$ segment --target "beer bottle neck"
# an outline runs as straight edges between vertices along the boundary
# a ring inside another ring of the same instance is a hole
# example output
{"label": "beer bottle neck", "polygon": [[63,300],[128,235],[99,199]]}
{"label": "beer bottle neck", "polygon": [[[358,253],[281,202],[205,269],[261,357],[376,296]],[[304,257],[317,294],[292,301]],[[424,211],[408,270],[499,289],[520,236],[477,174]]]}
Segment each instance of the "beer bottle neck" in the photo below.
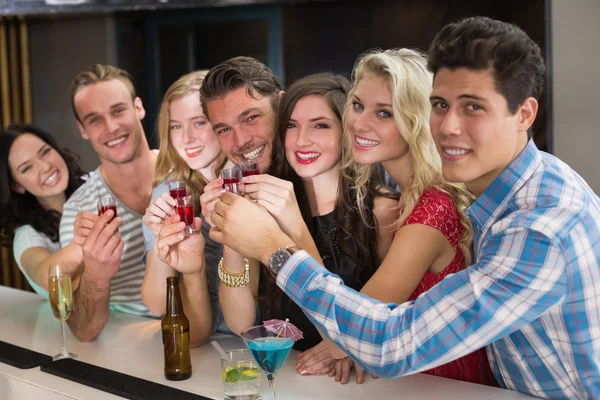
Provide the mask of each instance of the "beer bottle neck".
{"label": "beer bottle neck", "polygon": [[182,304],[179,287],[179,282],[177,277],[167,277],[167,305],[166,310],[167,314],[172,315],[183,315],[183,309]]}

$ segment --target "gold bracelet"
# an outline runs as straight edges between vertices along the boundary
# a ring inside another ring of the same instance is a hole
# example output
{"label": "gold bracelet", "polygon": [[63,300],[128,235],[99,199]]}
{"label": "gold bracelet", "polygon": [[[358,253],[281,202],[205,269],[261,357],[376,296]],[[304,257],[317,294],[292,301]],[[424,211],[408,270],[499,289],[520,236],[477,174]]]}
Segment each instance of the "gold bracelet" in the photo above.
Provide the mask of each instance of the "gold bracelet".
{"label": "gold bracelet", "polygon": [[244,258],[245,264],[245,271],[241,273],[231,273],[225,270],[223,266],[223,257],[219,260],[218,269],[218,275],[220,279],[226,286],[231,287],[244,287],[248,285],[250,281],[249,276],[249,260],[246,258]]}

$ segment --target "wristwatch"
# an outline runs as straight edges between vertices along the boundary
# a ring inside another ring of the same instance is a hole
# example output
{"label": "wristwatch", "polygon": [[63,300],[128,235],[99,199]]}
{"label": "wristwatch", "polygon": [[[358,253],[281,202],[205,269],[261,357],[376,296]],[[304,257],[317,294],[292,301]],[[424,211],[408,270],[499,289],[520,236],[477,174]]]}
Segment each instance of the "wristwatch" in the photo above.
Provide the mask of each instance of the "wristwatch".
{"label": "wristwatch", "polygon": [[298,251],[298,247],[293,246],[285,248],[279,249],[272,254],[269,259],[269,268],[274,275],[276,276],[284,265],[295,252]]}

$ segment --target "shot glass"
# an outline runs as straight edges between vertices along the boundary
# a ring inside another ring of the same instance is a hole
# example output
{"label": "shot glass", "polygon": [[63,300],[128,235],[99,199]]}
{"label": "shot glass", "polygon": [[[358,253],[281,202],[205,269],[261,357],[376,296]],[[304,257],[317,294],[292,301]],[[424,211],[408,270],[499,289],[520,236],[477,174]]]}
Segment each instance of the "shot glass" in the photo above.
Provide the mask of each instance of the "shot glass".
{"label": "shot glass", "polygon": [[109,210],[113,210],[114,214],[110,221],[108,222],[111,222],[117,215],[116,200],[112,197],[108,197],[106,198],[102,198],[98,200],[97,207],[98,216],[100,216]]}
{"label": "shot glass", "polygon": [[228,192],[240,195],[241,191],[239,186],[240,184],[240,179],[238,169],[234,167],[229,169],[223,169],[221,173],[223,180],[223,188]]}
{"label": "shot glass", "polygon": [[236,400],[243,399],[256,400],[261,399],[261,379],[262,373],[248,349],[236,349],[225,352],[231,359],[225,359],[221,356],[221,369],[225,400]]}
{"label": "shot glass", "polygon": [[186,188],[186,184],[185,181],[177,180],[173,180],[168,183],[170,195],[173,199],[176,199],[187,196]]}
{"label": "shot glass", "polygon": [[195,232],[193,227],[194,215],[194,206],[191,200],[191,196],[183,196],[175,199],[177,204],[175,209],[180,218],[180,220],[184,222],[186,226],[184,233],[187,237],[188,236]]}
{"label": "shot glass", "polygon": [[259,170],[258,161],[246,161],[240,165],[241,169],[242,177],[250,176],[259,174]]}

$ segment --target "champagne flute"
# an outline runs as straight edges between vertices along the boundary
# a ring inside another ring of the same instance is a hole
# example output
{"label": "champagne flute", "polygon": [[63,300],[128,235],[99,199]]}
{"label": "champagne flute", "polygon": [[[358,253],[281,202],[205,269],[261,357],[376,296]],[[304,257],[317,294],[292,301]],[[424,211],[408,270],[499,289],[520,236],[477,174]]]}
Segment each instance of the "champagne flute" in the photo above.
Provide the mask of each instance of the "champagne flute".
{"label": "champagne flute", "polygon": [[53,361],[64,358],[77,358],[76,354],[68,352],[65,345],[65,322],[69,317],[73,309],[73,297],[71,279],[71,273],[64,267],[60,265],[50,265],[48,271],[48,289],[50,305],[54,316],[61,322],[62,344],[62,348],[61,352],[53,357]]}

